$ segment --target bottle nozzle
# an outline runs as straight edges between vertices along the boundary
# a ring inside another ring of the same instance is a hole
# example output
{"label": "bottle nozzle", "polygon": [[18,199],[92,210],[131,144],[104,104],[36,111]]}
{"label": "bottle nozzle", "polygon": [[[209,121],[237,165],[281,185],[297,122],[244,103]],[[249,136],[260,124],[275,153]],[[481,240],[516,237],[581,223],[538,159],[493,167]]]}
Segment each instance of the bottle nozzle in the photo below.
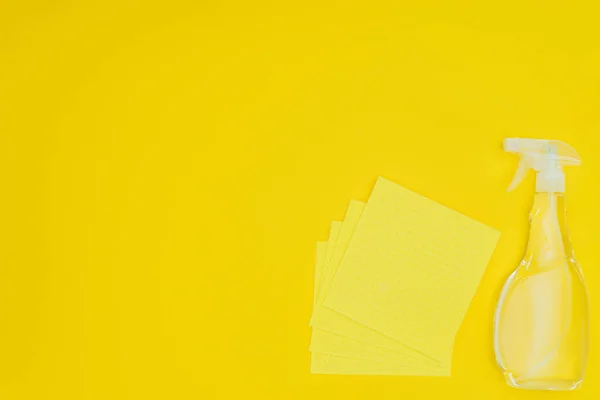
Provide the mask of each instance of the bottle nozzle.
{"label": "bottle nozzle", "polygon": [[504,140],[504,150],[507,152],[517,152],[518,150],[518,143],[519,139],[509,138],[508,138]]}

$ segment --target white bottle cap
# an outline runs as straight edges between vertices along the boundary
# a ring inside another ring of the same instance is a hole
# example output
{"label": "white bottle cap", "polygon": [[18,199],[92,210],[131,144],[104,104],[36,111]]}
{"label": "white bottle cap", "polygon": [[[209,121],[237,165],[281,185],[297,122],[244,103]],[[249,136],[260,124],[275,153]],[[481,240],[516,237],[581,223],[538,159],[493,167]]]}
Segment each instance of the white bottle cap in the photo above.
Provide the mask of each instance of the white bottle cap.
{"label": "white bottle cap", "polygon": [[565,193],[565,173],[561,170],[557,170],[552,172],[548,171],[541,171],[537,172],[536,177],[536,192],[552,192]]}

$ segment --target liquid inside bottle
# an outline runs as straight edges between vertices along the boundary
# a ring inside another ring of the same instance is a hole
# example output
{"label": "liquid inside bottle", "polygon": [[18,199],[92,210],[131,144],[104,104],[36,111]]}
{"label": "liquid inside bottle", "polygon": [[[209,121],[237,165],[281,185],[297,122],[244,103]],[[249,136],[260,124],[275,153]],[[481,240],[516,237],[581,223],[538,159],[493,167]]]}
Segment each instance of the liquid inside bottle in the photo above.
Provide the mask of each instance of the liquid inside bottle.
{"label": "liquid inside bottle", "polygon": [[564,193],[537,193],[531,215],[530,237],[525,257],[517,269],[511,274],[502,291],[496,311],[494,333],[494,343],[497,362],[503,371],[508,384],[517,388],[548,390],[572,390],[578,388],[583,380],[588,357],[589,335],[588,297],[582,271],[574,257],[567,228]]}

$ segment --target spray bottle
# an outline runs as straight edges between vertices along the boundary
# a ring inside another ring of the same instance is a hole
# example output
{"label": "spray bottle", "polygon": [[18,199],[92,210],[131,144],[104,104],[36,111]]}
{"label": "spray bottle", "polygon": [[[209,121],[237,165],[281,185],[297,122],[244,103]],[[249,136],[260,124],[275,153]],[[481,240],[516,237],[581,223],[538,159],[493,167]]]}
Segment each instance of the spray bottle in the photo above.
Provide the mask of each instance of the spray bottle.
{"label": "spray bottle", "polygon": [[495,314],[494,339],[496,359],[509,385],[518,388],[548,390],[572,390],[578,388],[582,383],[587,362],[589,342],[589,308],[587,291],[582,271],[575,258],[571,244],[567,225],[565,203],[565,178],[562,167],[581,165],[580,157],[572,147],[560,141],[529,139],[505,139],[504,144],[505,151],[521,156],[518,169],[508,190],[513,190],[525,177],[530,168],[536,171],[536,191],[533,208],[530,215],[530,232],[526,253],[521,263],[504,285]]}

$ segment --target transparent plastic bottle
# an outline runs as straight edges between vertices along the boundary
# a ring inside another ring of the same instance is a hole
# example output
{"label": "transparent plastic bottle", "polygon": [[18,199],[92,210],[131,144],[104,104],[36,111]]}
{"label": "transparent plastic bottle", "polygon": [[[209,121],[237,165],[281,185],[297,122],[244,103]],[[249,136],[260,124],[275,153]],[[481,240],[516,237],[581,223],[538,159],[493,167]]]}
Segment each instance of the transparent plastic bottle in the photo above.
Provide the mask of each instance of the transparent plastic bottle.
{"label": "transparent plastic bottle", "polygon": [[[567,224],[564,193],[538,190],[535,196],[534,204],[530,217],[530,233],[526,254],[518,268],[511,274],[502,291],[495,315],[494,340],[496,359],[509,385],[518,388],[548,390],[573,390],[580,386],[584,378],[589,348],[589,307],[588,296],[582,271],[575,258],[571,244]],[[537,187],[545,189],[547,182]]]}

